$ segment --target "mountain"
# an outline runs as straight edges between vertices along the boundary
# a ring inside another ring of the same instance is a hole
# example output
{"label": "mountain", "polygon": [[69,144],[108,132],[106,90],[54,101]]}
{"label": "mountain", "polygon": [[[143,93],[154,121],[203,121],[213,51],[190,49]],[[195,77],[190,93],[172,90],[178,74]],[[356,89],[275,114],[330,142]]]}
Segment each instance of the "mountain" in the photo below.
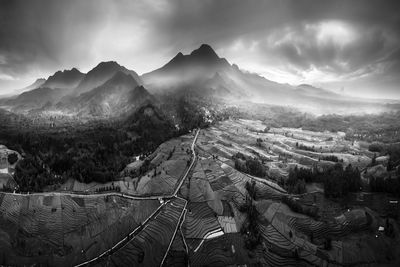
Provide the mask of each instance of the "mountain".
{"label": "mountain", "polygon": [[144,74],[142,78],[145,84],[149,85],[149,89],[158,90],[167,87],[171,87],[175,88],[184,85],[189,84],[193,85],[197,83],[201,83],[210,78],[217,72],[231,67],[227,60],[219,57],[213,49],[208,45],[204,44],[188,55],[184,55],[180,52],[170,61],[162,67],[149,73]]}
{"label": "mountain", "polygon": [[197,49],[187,55],[179,53],[170,61],[162,67],[149,73],[143,75],[142,78],[147,88],[152,92],[160,93],[181,90],[194,90],[205,96],[221,97],[225,98],[241,100],[245,98],[248,100],[264,98],[263,99],[279,94],[279,100],[283,94],[292,93],[294,88],[289,88],[288,86],[275,83],[255,74],[244,72],[235,64],[232,65],[224,58],[219,57],[213,49],[209,45],[203,44]]}
{"label": "mountain", "polygon": [[40,79],[33,87],[38,86],[43,87],[12,98],[2,99],[0,105],[10,109],[25,111],[32,109],[64,111],[74,115],[110,117],[126,115],[146,103],[156,101],[152,95],[156,95],[160,105],[168,107],[167,113],[173,114],[175,107],[165,102],[174,103],[182,97],[191,96],[189,99],[203,103],[216,99],[220,102],[232,103],[245,101],[283,106],[292,106],[305,111],[319,114],[334,113],[341,114],[350,112],[355,113],[388,110],[384,104],[338,94],[324,89],[305,84],[294,86],[271,81],[257,74],[244,71],[234,64],[230,64],[225,58],[221,58],[209,45],[204,44],[187,55],[179,53],[162,67],[139,77],[137,73],[120,65],[116,61],[101,62],[86,74],[82,73],[75,69],[60,71],[51,76],[42,84]]}
{"label": "mountain", "polygon": [[76,97],[71,97],[66,101],[57,104],[57,107],[81,116],[93,116],[110,117],[117,116],[129,113],[146,102],[150,102],[154,101],[153,96],[148,93],[146,89],[138,84],[131,74],[127,74],[121,71],[119,71],[103,84],[87,92],[83,93]]}
{"label": "mountain", "polygon": [[57,111],[61,111],[83,116],[116,116],[125,112],[130,112],[146,101],[154,101],[153,96],[148,93],[144,87],[140,87],[141,81],[140,77],[135,72],[124,67],[113,61],[108,62],[102,62],[86,74],[82,73],[75,68],[69,70],[57,71],[47,79],[39,79],[33,84],[25,88],[26,92],[12,97],[5,98],[0,101],[0,105],[16,112],[27,112],[34,109],[36,112]]}
{"label": "mountain", "polygon": [[118,72],[122,72],[131,75],[138,84],[141,84],[141,80],[137,73],[124,67],[120,65],[114,61],[110,61],[108,62],[101,62],[94,68],[87,73],[84,78],[80,83],[74,90],[74,94],[77,95],[87,92],[103,84],[108,80],[114,76]]}
{"label": "mountain", "polygon": [[47,80],[43,79],[38,79],[31,85],[22,89],[24,92],[4,102],[3,104],[13,106],[12,110],[20,112],[26,112],[35,109],[40,109],[44,107],[49,107],[60,100],[63,97],[69,93],[69,89],[75,88],[85,75],[75,68],[70,70],[58,71],[48,78]]}
{"label": "mountain", "polygon": [[373,103],[365,99],[359,99],[335,93],[327,90],[306,85],[294,86],[287,84],[278,83],[267,79],[257,74],[248,72],[242,70],[235,64],[231,65],[226,59],[219,57],[216,53],[209,45],[203,44],[197,49],[187,55],[179,53],[171,60],[160,68],[151,72],[144,74],[142,78],[146,87],[151,93],[164,94],[177,94],[182,95],[182,92],[196,93],[196,95],[211,98],[217,97],[231,101],[246,101],[285,106],[293,106],[305,111],[322,114],[323,113],[335,113],[362,112],[370,110],[372,108],[382,110],[383,103]]}
{"label": "mountain", "polygon": [[55,88],[70,89],[75,88],[82,80],[85,76],[85,74],[80,72],[80,71],[75,68],[73,68],[70,70],[58,71],[48,78],[46,81],[41,87]]}

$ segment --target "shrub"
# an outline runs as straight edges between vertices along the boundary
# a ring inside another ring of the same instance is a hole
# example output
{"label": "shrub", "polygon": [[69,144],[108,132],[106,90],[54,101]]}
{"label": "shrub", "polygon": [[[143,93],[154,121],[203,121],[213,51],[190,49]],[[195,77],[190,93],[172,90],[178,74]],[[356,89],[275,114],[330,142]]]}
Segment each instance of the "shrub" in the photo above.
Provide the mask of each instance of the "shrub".
{"label": "shrub", "polygon": [[17,162],[18,160],[18,155],[16,153],[12,153],[8,155],[8,161],[10,165],[11,163],[11,165]]}

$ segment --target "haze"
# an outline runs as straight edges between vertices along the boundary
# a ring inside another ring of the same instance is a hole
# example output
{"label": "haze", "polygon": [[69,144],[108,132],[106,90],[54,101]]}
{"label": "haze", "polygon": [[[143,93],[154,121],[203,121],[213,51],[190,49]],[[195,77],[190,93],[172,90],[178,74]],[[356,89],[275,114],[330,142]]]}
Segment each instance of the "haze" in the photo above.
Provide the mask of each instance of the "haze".
{"label": "haze", "polygon": [[179,51],[186,53],[204,43],[212,45],[219,55],[249,71],[257,73],[271,80],[295,85],[305,83],[337,92],[361,97],[380,98],[400,98],[399,82],[400,58],[399,34],[400,22],[398,1],[232,1],[104,1],[5,1],[1,0],[0,8],[0,95],[7,94],[30,84],[39,77],[46,78],[57,70],[75,67],[85,73],[101,61],[113,60],[142,74],[162,66]]}

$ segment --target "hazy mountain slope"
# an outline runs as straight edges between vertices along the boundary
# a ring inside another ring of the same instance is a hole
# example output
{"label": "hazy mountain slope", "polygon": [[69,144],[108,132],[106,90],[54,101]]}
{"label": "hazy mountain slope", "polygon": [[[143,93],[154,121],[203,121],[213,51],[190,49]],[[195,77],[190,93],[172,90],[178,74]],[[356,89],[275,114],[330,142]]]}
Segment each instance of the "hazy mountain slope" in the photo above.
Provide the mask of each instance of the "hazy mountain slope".
{"label": "hazy mountain slope", "polygon": [[13,99],[7,100],[6,105],[13,106],[12,110],[21,112],[22,111],[28,111],[32,109],[37,109],[41,108],[45,105],[48,105],[56,102],[61,99],[64,93],[62,89],[54,89],[42,87],[43,88],[39,88],[29,91],[25,92],[21,94],[17,97]]}
{"label": "hazy mountain slope", "polygon": [[119,71],[110,79],[103,84],[88,92],[82,94],[76,97],[71,97],[66,101],[58,104],[57,107],[63,109],[81,116],[118,116],[132,111],[147,101],[152,101],[155,99],[143,87],[138,85],[137,81],[129,74]]}
{"label": "hazy mountain slope", "polygon": [[2,105],[11,99],[15,99],[18,95],[24,92],[28,91],[41,87],[46,81],[46,79],[42,78],[38,78],[35,82],[23,88],[17,89],[13,92],[11,92],[7,94],[0,95],[0,105]]}
{"label": "hazy mountain slope", "polygon": [[26,87],[19,90],[17,91],[19,92],[23,92],[35,89],[41,87],[42,87],[42,86],[46,81],[46,79],[42,78],[38,78],[34,83]]}
{"label": "hazy mountain slope", "polygon": [[70,70],[58,71],[48,78],[44,84],[43,83],[42,87],[54,88],[58,88],[69,89],[74,88],[81,82],[85,75],[75,68],[73,68]]}
{"label": "hazy mountain slope", "polygon": [[137,73],[124,67],[120,65],[114,61],[107,62],[102,62],[100,63],[86,74],[84,78],[78,86],[74,90],[74,94],[77,95],[87,92],[103,84],[108,80],[114,76],[118,72],[122,72],[131,75],[135,80],[139,84],[141,84],[141,80]]}

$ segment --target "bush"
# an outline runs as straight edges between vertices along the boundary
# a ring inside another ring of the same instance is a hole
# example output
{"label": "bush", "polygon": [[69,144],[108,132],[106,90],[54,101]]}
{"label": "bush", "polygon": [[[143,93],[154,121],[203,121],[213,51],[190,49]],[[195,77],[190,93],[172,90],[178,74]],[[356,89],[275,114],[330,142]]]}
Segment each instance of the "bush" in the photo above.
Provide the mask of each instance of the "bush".
{"label": "bush", "polygon": [[302,150],[308,151],[315,152],[315,148],[314,147],[310,147],[305,145],[296,143],[296,147]]}
{"label": "bush", "polygon": [[335,162],[339,162],[339,159],[335,156],[331,155],[329,156],[325,156],[321,158],[321,160]]}
{"label": "bush", "polygon": [[284,196],[282,199],[282,202],[288,206],[291,210],[295,212],[304,214],[314,218],[317,218],[318,216],[318,208],[314,206],[305,206],[301,204],[292,198],[288,196]]}
{"label": "bush", "polygon": [[369,148],[369,151],[373,152],[377,152],[379,153],[383,151],[384,149],[383,145],[379,143],[375,142],[371,144],[370,143],[368,150]]}
{"label": "bush", "polygon": [[18,161],[18,155],[16,153],[12,153],[8,155],[8,160],[9,164],[13,165],[15,163]]}

